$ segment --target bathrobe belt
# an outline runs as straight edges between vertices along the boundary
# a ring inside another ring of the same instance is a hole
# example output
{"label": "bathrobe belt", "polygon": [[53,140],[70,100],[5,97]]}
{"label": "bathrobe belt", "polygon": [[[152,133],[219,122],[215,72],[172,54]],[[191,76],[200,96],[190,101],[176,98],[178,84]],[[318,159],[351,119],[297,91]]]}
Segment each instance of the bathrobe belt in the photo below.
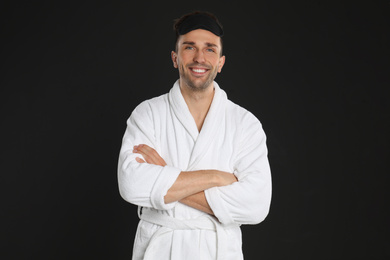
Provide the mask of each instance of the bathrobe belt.
{"label": "bathrobe belt", "polygon": [[217,248],[216,252],[217,256],[217,260],[225,259],[224,255],[227,250],[227,235],[226,230],[227,228],[238,227],[239,225],[235,224],[225,225],[221,224],[216,218],[209,215],[204,215],[197,218],[191,219],[187,219],[183,220],[168,216],[147,208],[143,208],[140,218],[145,221],[161,226],[153,235],[150,240],[148,247],[145,253],[144,259],[152,259],[154,253],[160,243],[158,241],[166,234],[174,231],[175,230],[208,230],[216,232],[217,240]]}

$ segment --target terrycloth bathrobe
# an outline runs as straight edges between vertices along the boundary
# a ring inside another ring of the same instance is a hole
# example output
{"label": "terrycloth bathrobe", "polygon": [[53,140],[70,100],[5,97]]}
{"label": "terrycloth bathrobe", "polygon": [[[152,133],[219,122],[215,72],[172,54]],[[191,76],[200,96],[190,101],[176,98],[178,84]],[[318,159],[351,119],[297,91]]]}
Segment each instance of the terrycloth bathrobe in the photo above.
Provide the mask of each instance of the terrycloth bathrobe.
{"label": "terrycloth bathrobe", "polygon": [[[200,132],[180,91],[179,81],[176,82],[169,93],[143,102],[135,108],[127,122],[127,128],[125,132],[119,158],[118,177],[120,194],[125,200],[138,206],[138,213],[140,218],[133,249],[133,259],[147,259],[160,260],[171,259],[184,260],[213,259],[234,260],[243,259],[240,224],[256,224],[262,221],[268,213],[271,199],[271,176],[267,157],[266,138],[259,120],[251,113],[227,99],[226,93],[214,82],[215,94],[210,108]],[[229,172],[235,175],[239,181],[231,185],[211,188],[205,191],[206,198],[216,217],[214,217],[178,202],[164,204],[164,197],[177,178],[181,171],[203,170],[214,169]],[[168,164],[164,167],[145,163],[138,163],[134,158],[143,156],[132,152],[133,145],[145,144],[154,148]]]}

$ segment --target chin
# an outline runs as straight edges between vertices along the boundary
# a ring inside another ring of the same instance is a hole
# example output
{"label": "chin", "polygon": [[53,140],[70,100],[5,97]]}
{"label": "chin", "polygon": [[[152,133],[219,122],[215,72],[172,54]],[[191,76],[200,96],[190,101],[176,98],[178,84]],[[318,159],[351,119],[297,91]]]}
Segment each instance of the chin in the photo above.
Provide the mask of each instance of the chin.
{"label": "chin", "polygon": [[198,91],[203,91],[205,90],[211,85],[212,81],[200,82],[192,82],[192,80],[188,86],[192,89]]}

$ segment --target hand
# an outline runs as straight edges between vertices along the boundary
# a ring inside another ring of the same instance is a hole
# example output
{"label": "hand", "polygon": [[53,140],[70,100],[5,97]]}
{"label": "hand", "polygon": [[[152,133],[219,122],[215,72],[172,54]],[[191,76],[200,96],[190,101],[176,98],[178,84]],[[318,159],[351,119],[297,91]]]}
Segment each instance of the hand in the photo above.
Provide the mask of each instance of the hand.
{"label": "hand", "polygon": [[145,160],[142,159],[137,157],[136,160],[137,162],[142,163],[147,163],[161,166],[165,166],[167,165],[163,158],[152,148],[147,145],[143,144],[138,145],[134,146],[133,151],[133,153],[138,153],[142,155],[145,159]]}

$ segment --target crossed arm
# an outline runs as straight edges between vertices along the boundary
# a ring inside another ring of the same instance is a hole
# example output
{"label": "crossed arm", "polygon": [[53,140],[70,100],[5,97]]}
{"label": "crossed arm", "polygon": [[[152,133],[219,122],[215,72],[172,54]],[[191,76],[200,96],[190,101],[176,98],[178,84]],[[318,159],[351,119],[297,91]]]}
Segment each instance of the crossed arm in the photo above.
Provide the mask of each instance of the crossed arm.
{"label": "crossed arm", "polygon": [[[216,170],[201,170],[199,171],[182,171],[174,183],[168,191],[164,198],[164,203],[170,203],[175,201],[179,201],[184,204],[212,215],[214,215],[205,197],[204,190],[214,187],[221,186],[226,186],[238,181],[234,174]],[[141,154],[145,160],[137,157],[136,160],[139,163],[146,163],[163,166],[167,165],[163,158],[152,148],[144,144],[134,146],[133,152]]]}

